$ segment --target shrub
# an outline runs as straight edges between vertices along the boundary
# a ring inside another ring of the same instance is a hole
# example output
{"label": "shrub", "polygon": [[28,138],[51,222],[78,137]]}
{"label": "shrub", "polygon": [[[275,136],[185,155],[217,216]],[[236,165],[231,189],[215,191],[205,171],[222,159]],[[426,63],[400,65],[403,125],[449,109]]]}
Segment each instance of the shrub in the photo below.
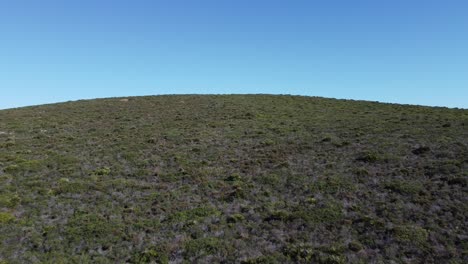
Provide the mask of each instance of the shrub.
{"label": "shrub", "polygon": [[302,219],[310,223],[317,224],[327,224],[336,223],[342,220],[344,216],[342,209],[342,205],[338,203],[334,202],[328,202],[330,203],[319,205],[313,205],[309,208],[305,208],[301,207],[296,208],[290,217],[291,219],[298,218]]}
{"label": "shrub", "polygon": [[209,216],[214,215],[219,215],[220,213],[216,208],[210,207],[198,207],[196,208],[195,208],[179,212],[176,213],[168,217],[167,221],[172,222],[177,222],[182,223],[190,221],[199,221]]}
{"label": "shrub", "polygon": [[61,178],[57,181],[57,185],[56,188],[52,189],[54,195],[57,195],[63,193],[83,193],[87,191],[92,187],[92,188],[96,188],[100,185],[96,184],[92,185],[91,186],[83,181],[71,181],[67,178]]}
{"label": "shrub", "polygon": [[353,168],[353,173],[357,176],[361,177],[368,176],[370,175],[369,171],[365,168],[355,168],[354,170]]}
{"label": "shrub", "polygon": [[242,177],[238,174],[233,174],[229,176],[224,180],[230,182],[242,181]]}
{"label": "shrub", "polygon": [[311,263],[314,257],[315,252],[314,248],[308,245],[304,244],[297,244],[295,245],[289,245],[283,248],[283,254],[290,259],[296,262],[297,263]]}
{"label": "shrub", "polygon": [[394,228],[394,235],[397,241],[401,242],[405,242],[414,244],[418,246],[424,246],[427,242],[429,234],[427,230],[419,226],[411,225],[401,225],[403,226],[398,226]]}
{"label": "shrub", "polygon": [[162,253],[158,250],[151,248],[145,250],[141,252],[135,253],[132,257],[129,262],[138,264],[143,263],[151,263],[164,264],[169,263],[169,260],[167,254],[163,253]]}
{"label": "shrub", "polygon": [[205,256],[214,254],[219,251],[222,247],[221,242],[223,242],[219,239],[215,237],[205,237],[207,238],[203,238],[191,240],[185,243],[184,248],[184,255],[188,258]]}
{"label": "shrub", "polygon": [[283,248],[283,254],[291,260],[292,260],[296,263],[308,263],[331,264],[342,264],[346,263],[346,259],[342,254],[341,249],[334,247],[323,247],[315,248],[309,245],[301,243],[294,245],[289,245]]}
{"label": "shrub", "polygon": [[95,175],[102,176],[106,176],[110,174],[111,173],[111,169],[108,167],[102,167],[104,168],[97,169],[92,173]]}
{"label": "shrub", "polygon": [[355,251],[361,251],[359,250],[363,249],[363,245],[358,241],[351,241],[350,243],[349,241],[348,247],[350,250]]}
{"label": "shrub", "polygon": [[32,172],[34,172],[40,170],[42,165],[41,161],[37,160],[24,160],[17,163],[18,164],[13,164],[5,168],[5,172],[13,174]]}
{"label": "shrub", "polygon": [[268,255],[270,256],[261,256],[256,258],[250,259],[245,260],[241,261],[241,264],[272,264],[281,263],[281,261],[280,261],[274,256]]}
{"label": "shrub", "polygon": [[422,146],[417,148],[413,150],[412,149],[412,153],[416,155],[421,155],[430,151],[430,148],[426,146]]}
{"label": "shrub", "polygon": [[11,213],[5,212],[0,212],[0,224],[4,224],[13,222],[15,219],[15,218]]}
{"label": "shrub", "polygon": [[290,214],[287,212],[283,210],[277,210],[272,212],[263,220],[268,221],[285,221],[289,219],[290,219]]}
{"label": "shrub", "polygon": [[0,207],[4,207],[13,208],[20,203],[21,200],[18,194],[1,194],[0,197]]}
{"label": "shrub", "polygon": [[467,185],[468,181],[468,180],[465,176],[465,178],[461,177],[453,177],[455,178],[448,179],[447,183],[450,185],[460,185],[464,187],[466,187],[468,184]]}
{"label": "shrub", "polygon": [[379,160],[379,158],[377,154],[372,152],[362,152],[364,153],[360,153],[356,159],[356,161],[358,161],[368,163],[373,163]]}
{"label": "shrub", "polygon": [[320,191],[318,192],[333,194],[345,191],[349,191],[354,189],[354,185],[352,183],[349,178],[339,175],[332,175],[318,180],[314,183],[313,183],[311,187],[311,191]]}
{"label": "shrub", "polygon": [[121,226],[114,221],[109,220],[102,216],[97,214],[91,213],[84,213],[78,212],[69,219],[65,229],[68,237],[70,241],[80,242],[85,241],[89,243],[96,240],[99,240],[103,242],[111,242],[111,237],[120,233],[121,233]]}
{"label": "shrub", "polygon": [[423,186],[420,182],[414,181],[394,180],[390,181],[388,181],[384,183],[384,187],[389,190],[402,194],[409,194],[413,195],[418,194],[422,189],[423,191]]}
{"label": "shrub", "polygon": [[227,223],[233,223],[240,222],[246,219],[245,218],[242,214],[234,214],[232,215],[227,217]]}

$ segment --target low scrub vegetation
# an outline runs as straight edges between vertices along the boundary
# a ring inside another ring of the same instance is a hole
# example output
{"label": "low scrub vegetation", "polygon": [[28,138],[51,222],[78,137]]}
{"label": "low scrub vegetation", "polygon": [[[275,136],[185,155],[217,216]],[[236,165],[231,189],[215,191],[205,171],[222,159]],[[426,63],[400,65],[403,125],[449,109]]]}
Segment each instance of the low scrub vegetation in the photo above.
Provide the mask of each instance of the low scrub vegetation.
{"label": "low scrub vegetation", "polygon": [[290,96],[246,95],[206,96],[187,95],[100,99],[30,107],[0,111],[0,263],[468,263],[468,110]]}

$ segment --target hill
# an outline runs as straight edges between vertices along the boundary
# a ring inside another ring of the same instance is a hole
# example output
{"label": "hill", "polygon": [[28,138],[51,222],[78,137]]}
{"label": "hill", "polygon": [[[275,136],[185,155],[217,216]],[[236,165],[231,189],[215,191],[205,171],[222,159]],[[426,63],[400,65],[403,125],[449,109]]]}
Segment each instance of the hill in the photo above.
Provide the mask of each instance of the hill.
{"label": "hill", "polygon": [[4,110],[0,112],[0,263],[164,263],[168,262],[229,263],[457,263],[468,262],[468,110],[414,106],[293,96],[245,95],[200,96],[186,95],[100,99]]}

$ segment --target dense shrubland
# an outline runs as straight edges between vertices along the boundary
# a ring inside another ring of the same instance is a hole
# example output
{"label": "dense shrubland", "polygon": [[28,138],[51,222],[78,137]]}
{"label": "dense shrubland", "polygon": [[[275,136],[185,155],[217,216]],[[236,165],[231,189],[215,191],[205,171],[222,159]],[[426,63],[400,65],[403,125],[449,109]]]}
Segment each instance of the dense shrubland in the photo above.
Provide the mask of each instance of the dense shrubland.
{"label": "dense shrubland", "polygon": [[417,263],[468,263],[468,110],[412,106],[291,96],[243,95],[221,96],[194,96],[188,95],[89,100],[0,111],[0,263],[123,263],[209,262],[242,263],[366,263],[370,262]]}

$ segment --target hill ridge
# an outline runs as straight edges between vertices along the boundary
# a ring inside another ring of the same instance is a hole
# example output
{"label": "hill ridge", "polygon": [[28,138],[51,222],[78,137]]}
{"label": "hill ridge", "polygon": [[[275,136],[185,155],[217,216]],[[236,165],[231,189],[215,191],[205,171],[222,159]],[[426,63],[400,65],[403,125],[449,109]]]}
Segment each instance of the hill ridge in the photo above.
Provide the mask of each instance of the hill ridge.
{"label": "hill ridge", "polygon": [[15,263],[35,262],[164,263],[198,262],[205,263],[351,263],[389,261],[402,262],[467,262],[468,166],[468,110],[298,96],[262,95],[169,95],[96,99],[0,110],[0,261]]}

